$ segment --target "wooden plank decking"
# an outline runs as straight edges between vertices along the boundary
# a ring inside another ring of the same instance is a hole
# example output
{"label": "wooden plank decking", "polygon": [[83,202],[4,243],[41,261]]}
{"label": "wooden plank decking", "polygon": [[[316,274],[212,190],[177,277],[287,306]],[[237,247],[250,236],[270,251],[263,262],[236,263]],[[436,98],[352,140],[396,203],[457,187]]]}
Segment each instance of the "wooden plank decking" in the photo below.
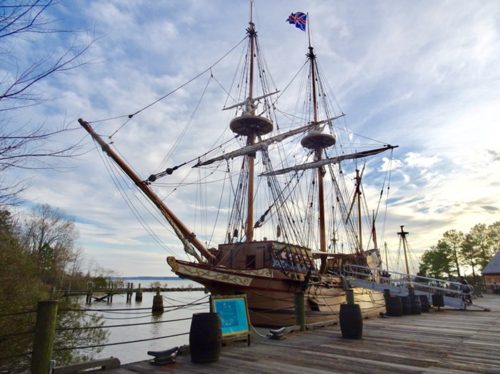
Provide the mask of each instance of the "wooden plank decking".
{"label": "wooden plank decking", "polygon": [[190,355],[178,356],[175,364],[163,366],[153,366],[147,361],[125,365],[120,368],[106,371],[117,374],[146,373],[274,373],[310,373],[315,374],[340,373],[500,373],[500,295],[488,295],[474,301],[478,304],[490,308],[491,312],[444,310],[411,316],[380,318],[364,320],[363,340],[352,340],[342,339],[338,325],[310,331],[290,334],[285,340],[271,340],[254,335],[251,347],[241,344],[224,347],[218,362],[204,365],[190,363]]}

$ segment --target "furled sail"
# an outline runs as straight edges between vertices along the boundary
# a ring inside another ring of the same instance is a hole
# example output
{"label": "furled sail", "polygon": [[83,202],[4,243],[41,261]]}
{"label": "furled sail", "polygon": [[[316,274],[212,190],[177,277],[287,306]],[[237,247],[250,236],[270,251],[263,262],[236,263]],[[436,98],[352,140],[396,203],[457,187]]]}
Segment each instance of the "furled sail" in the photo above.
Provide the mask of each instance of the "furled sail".
{"label": "furled sail", "polygon": [[304,170],[322,167],[323,165],[338,163],[344,160],[352,159],[356,159],[371,156],[383,152],[387,150],[396,148],[399,146],[386,145],[385,147],[364,151],[362,151],[344,155],[328,158],[308,163],[297,165],[287,168],[277,170],[266,173],[261,174],[261,176],[270,176],[283,174],[295,171]]}

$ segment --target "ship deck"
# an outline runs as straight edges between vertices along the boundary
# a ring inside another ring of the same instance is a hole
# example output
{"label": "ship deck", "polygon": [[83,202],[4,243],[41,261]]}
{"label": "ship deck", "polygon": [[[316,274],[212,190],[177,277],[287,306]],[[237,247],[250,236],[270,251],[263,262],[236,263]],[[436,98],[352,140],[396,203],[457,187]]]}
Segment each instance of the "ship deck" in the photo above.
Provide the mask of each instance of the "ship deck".
{"label": "ship deck", "polygon": [[124,365],[119,368],[106,371],[114,374],[137,373],[273,373],[314,373],[318,374],[337,373],[500,373],[500,295],[486,295],[473,301],[492,310],[488,312],[472,310],[465,311],[448,309],[436,310],[418,315],[398,317],[375,318],[363,321],[363,338],[359,340],[350,340],[342,338],[339,326],[333,326],[302,332],[296,332],[286,335],[286,340],[271,340],[253,333],[251,345],[236,343],[223,348],[218,362],[210,364],[191,364],[189,354],[178,356],[175,363],[164,366],[155,366],[146,361]]}

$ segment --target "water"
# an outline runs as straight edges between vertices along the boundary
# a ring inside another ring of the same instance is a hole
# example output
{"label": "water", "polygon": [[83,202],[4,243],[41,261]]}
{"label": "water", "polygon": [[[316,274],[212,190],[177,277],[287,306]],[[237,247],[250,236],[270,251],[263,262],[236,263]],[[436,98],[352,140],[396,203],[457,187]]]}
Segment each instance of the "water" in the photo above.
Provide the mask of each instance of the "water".
{"label": "water", "polygon": [[[122,325],[138,323],[167,321],[175,319],[190,318],[193,313],[205,312],[209,311],[208,296],[204,291],[185,291],[181,292],[162,292],[164,306],[166,311],[162,315],[152,316],[151,309],[155,292],[143,292],[143,302],[135,302],[135,293],[133,294],[131,303],[126,304],[126,295],[114,295],[112,304],[108,304],[104,302],[93,302],[91,306],[84,306],[93,309],[101,309],[106,311],[97,312],[104,317],[105,325]],[[112,356],[119,358],[122,364],[152,359],[152,357],[147,355],[148,350],[164,350],[189,343],[189,334],[175,337],[125,344],[107,346],[94,358],[106,358]],[[106,344],[144,339],[148,339],[184,333],[189,333],[191,319],[181,321],[150,324],[144,325],[108,328],[109,335]],[[160,282],[163,288],[167,282],[168,287],[176,288],[201,287],[198,283],[187,280],[173,280],[169,280]],[[133,279],[135,288],[140,282],[142,287],[148,287],[156,281],[148,280]],[[170,308],[168,307],[195,303],[204,302],[204,304],[178,308]],[[146,310],[132,310],[138,308],[149,308]],[[116,309],[131,309],[129,310],[118,310]]]}

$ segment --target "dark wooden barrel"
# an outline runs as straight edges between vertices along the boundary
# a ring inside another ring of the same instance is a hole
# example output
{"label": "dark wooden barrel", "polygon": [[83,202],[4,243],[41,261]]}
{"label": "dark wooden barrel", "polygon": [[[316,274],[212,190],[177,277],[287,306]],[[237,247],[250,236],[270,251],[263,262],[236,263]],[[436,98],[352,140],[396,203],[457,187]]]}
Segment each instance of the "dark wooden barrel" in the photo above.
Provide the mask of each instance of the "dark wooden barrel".
{"label": "dark wooden barrel", "polygon": [[354,339],[362,339],[363,321],[361,311],[359,304],[340,304],[340,310],[339,321],[343,338]]}
{"label": "dark wooden barrel", "polygon": [[432,297],[432,305],[436,307],[443,307],[444,305],[444,298],[442,294],[433,294]]}
{"label": "dark wooden barrel", "polygon": [[386,298],[386,315],[389,316],[402,316],[403,312],[401,298],[398,296],[390,296]]}
{"label": "dark wooden barrel", "polygon": [[189,339],[191,358],[192,363],[207,363],[216,362],[218,359],[220,354],[222,339],[220,319],[218,313],[195,313],[192,317]]}
{"label": "dark wooden barrel", "polygon": [[421,311],[424,312],[429,312],[430,310],[430,306],[429,301],[427,295],[419,295],[420,300],[421,304]]}
{"label": "dark wooden barrel", "polygon": [[402,309],[403,315],[410,315],[411,313],[411,301],[409,296],[402,296],[401,299],[402,305]]}
{"label": "dark wooden barrel", "polygon": [[418,295],[413,295],[415,296],[410,297],[411,310],[411,314],[421,314],[422,310],[421,307],[421,303],[420,299]]}

